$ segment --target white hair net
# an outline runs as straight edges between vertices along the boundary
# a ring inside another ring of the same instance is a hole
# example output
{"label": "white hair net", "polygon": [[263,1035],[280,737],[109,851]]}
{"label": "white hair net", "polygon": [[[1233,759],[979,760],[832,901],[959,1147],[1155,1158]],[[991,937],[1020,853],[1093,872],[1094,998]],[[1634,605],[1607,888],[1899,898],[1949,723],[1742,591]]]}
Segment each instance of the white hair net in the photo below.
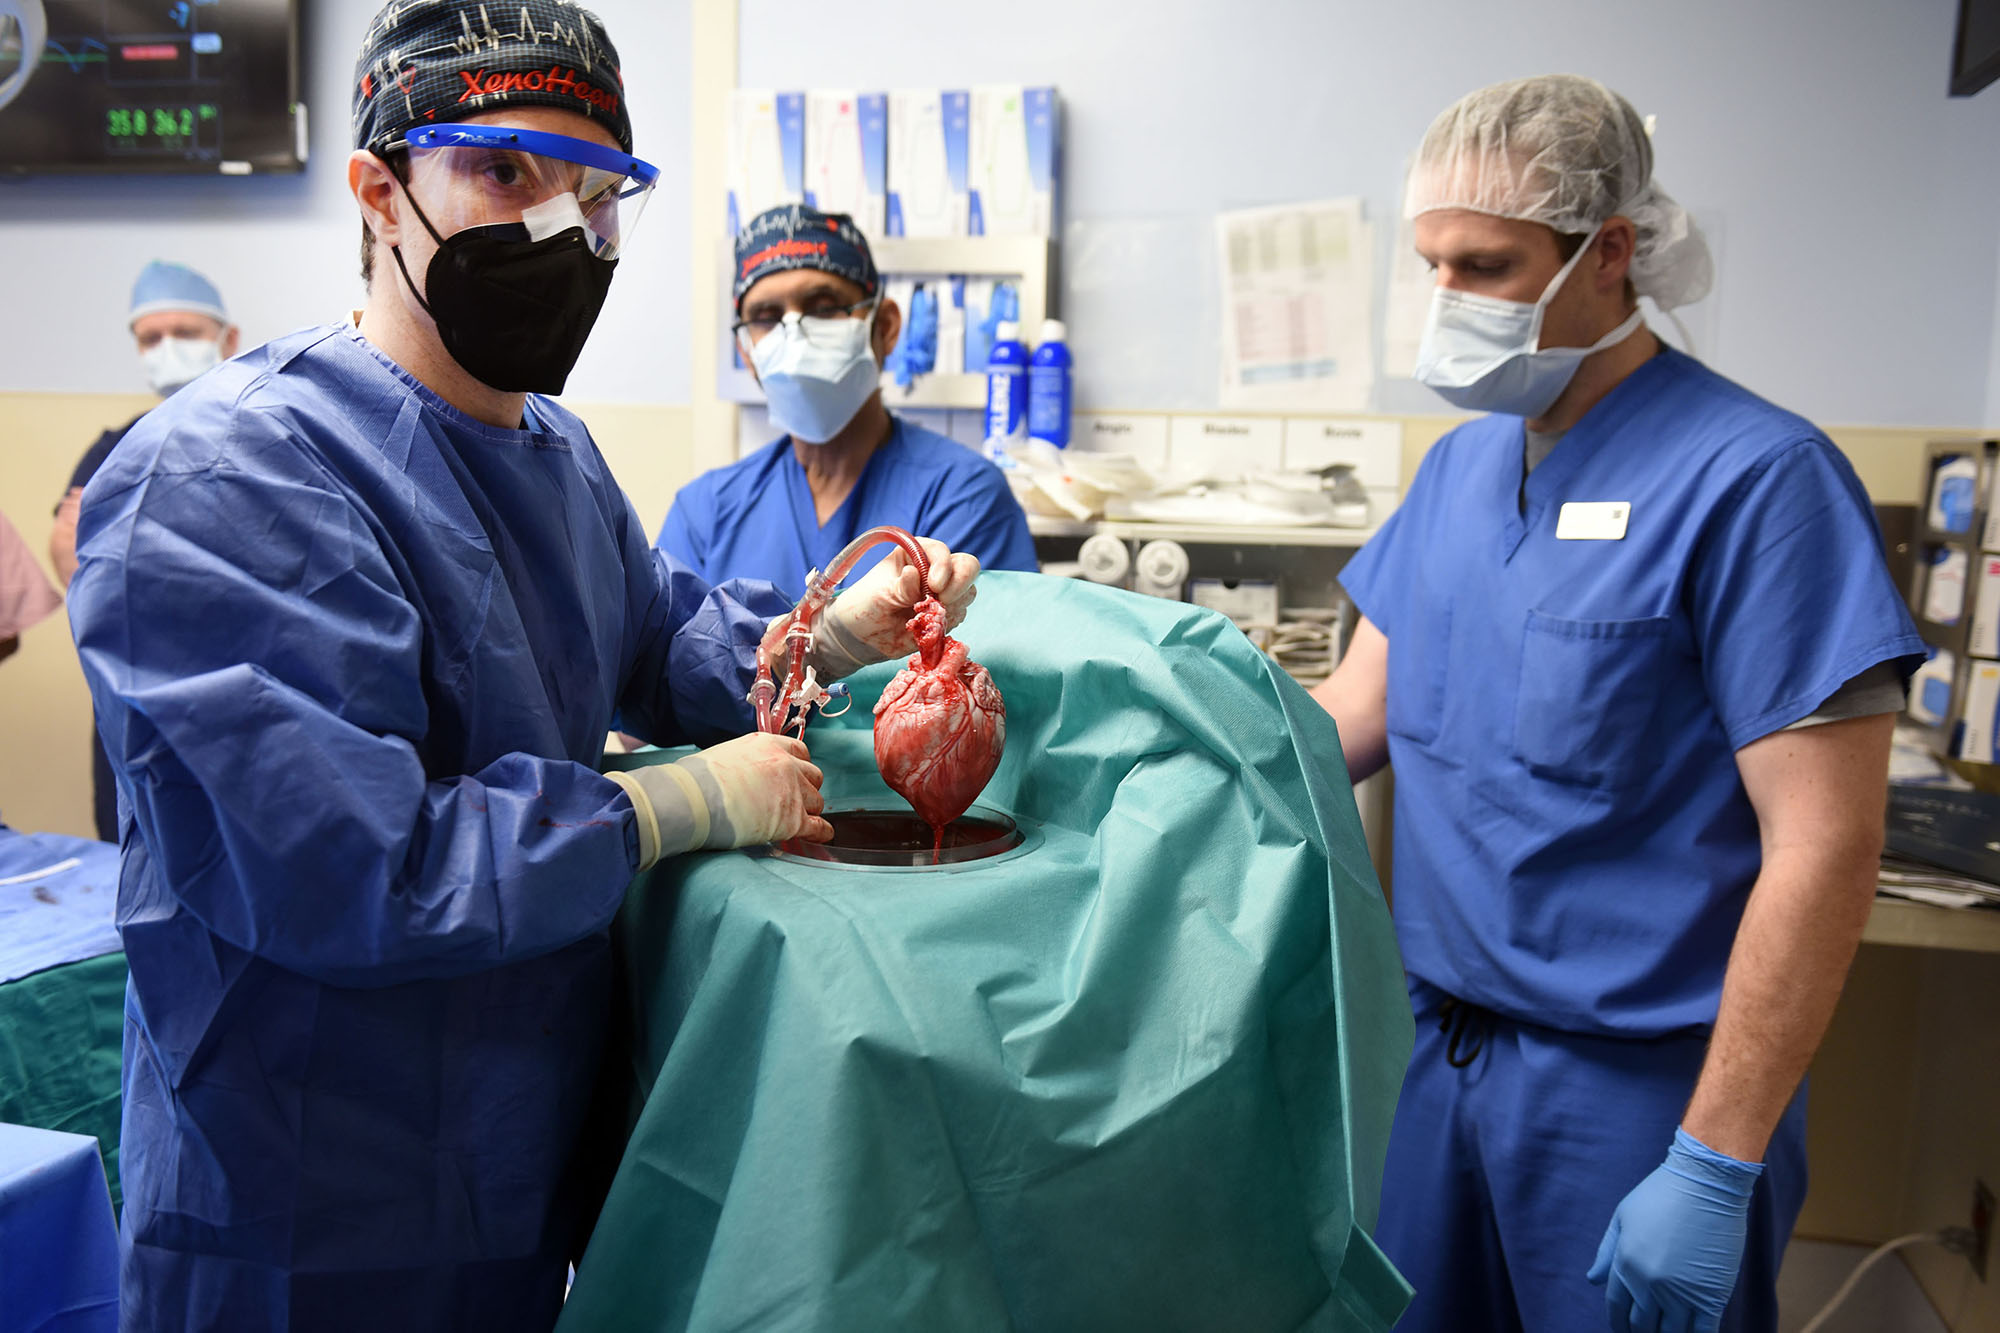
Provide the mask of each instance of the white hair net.
{"label": "white hair net", "polygon": [[1561,234],[1588,234],[1614,215],[1631,219],[1638,233],[1629,275],[1637,292],[1667,310],[1700,300],[1710,289],[1714,270],[1707,243],[1686,211],[1652,181],[1653,151],[1643,120],[1628,101],[1597,81],[1573,75],[1547,75],[1495,84],[1469,94],[1437,117],[1423,139],[1406,187],[1405,218],[1440,209],[1462,209],[1545,224]]}

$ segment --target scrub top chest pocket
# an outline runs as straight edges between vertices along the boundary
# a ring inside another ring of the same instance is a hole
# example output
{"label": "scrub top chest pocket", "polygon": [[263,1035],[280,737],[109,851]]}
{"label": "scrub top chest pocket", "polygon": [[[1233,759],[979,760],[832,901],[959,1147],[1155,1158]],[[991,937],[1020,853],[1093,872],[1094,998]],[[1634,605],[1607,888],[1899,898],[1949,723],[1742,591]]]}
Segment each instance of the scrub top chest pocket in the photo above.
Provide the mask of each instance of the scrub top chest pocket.
{"label": "scrub top chest pocket", "polygon": [[1514,755],[1533,775],[1558,782],[1609,789],[1625,788],[1642,781],[1651,770],[1655,748],[1652,738],[1670,659],[1677,653],[1671,616],[1610,620],[1577,620],[1530,610],[1525,627],[1514,732]]}
{"label": "scrub top chest pocket", "polygon": [[1450,599],[1426,596],[1413,603],[1414,614],[1405,613],[1405,621],[1421,616],[1424,621],[1389,638],[1389,685],[1384,722],[1389,732],[1426,746],[1438,740],[1447,694],[1447,671],[1451,641],[1452,607]]}

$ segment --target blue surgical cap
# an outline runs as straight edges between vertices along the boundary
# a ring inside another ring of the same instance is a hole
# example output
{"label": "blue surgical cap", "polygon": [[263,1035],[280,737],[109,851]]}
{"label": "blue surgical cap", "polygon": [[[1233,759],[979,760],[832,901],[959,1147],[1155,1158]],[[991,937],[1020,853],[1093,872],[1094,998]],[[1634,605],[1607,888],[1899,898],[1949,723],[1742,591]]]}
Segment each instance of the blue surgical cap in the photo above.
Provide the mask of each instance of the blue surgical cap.
{"label": "blue surgical cap", "polygon": [[225,325],[230,323],[221,295],[215,286],[201,274],[181,264],[155,260],[142,269],[133,287],[128,322],[135,322],[143,316],[164,311],[189,312],[205,315]]}

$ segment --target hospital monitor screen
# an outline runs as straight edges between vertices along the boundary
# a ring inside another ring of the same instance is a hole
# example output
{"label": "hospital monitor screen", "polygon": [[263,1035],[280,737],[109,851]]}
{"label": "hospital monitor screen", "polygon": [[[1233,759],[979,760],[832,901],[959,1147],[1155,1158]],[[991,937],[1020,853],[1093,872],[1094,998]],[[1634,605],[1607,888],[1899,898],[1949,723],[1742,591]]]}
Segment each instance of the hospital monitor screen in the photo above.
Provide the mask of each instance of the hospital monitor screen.
{"label": "hospital monitor screen", "polygon": [[1960,0],[1957,29],[1954,43],[1952,76],[1950,91],[1953,96],[1970,96],[2000,77],[2000,0]]}
{"label": "hospital monitor screen", "polygon": [[0,0],[0,172],[179,172],[240,174],[301,169],[305,157],[305,109],[298,104],[297,0]]}

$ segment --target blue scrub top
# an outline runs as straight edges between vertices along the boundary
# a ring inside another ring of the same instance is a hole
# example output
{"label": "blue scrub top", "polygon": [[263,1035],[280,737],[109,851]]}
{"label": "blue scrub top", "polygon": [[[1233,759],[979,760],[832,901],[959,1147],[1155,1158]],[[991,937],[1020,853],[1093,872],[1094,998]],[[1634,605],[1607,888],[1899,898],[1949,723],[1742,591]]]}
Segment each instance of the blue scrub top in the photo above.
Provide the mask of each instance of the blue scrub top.
{"label": "blue scrub top", "polygon": [[[1034,572],[1039,568],[1025,516],[997,467],[955,440],[895,417],[890,438],[872,455],[854,489],[824,526],[820,526],[806,475],[788,435],[732,464],[708,472],[680,490],[658,536],[658,548],[712,580],[747,577],[769,581],[794,598],[803,595],[807,572],[824,568],[858,534],[880,524],[893,524],[977,557],[983,567]],[[864,556],[850,577],[858,577],[889,552],[885,545]]]}
{"label": "blue scrub top", "polygon": [[319,329],[287,337],[216,369],[144,417],[85,489],[70,609],[81,658],[121,796],[122,871],[116,912],[130,968],[123,1081],[124,1327],[550,1328],[582,1213],[564,1175],[590,1095],[611,1004],[609,927],[638,859],[630,798],[594,769],[611,723],[660,742],[711,741],[751,729],[746,693],[758,638],[785,603],[767,584],[717,589],[655,553],[581,422],[550,401],[532,401],[529,429],[494,428],[458,412],[349,330]]}
{"label": "blue scrub top", "polygon": [[[1811,714],[1848,679],[1885,660],[1913,669],[1924,651],[1886,567],[1868,498],[1842,454],[1810,422],[1772,406],[1678,352],[1664,350],[1603,398],[1526,479],[1523,509],[1523,421],[1513,416],[1482,417],[1452,431],[1431,450],[1402,505],[1341,576],[1350,597],[1389,639],[1387,728],[1395,779],[1394,908],[1407,969],[1420,980],[1513,1018],[1577,1032],[1648,1036],[1713,1024],[1729,949],[1761,862],[1758,823],[1736,770],[1734,751]],[[1630,502],[1623,540],[1557,540],[1558,514],[1568,502]]]}

